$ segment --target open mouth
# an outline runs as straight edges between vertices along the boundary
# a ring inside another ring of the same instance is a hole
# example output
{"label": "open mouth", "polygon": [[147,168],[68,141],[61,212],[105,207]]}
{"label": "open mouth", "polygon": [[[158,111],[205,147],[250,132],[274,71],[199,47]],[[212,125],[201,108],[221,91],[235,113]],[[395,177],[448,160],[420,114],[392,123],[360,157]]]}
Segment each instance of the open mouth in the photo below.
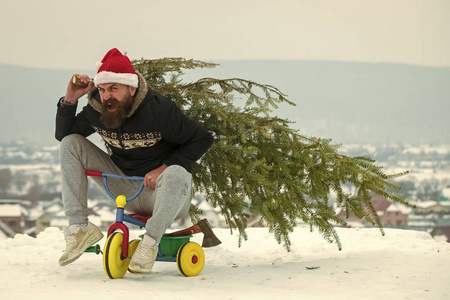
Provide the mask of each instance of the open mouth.
{"label": "open mouth", "polygon": [[108,101],[106,105],[106,107],[109,112],[113,112],[117,110],[117,103],[116,103],[112,101]]}

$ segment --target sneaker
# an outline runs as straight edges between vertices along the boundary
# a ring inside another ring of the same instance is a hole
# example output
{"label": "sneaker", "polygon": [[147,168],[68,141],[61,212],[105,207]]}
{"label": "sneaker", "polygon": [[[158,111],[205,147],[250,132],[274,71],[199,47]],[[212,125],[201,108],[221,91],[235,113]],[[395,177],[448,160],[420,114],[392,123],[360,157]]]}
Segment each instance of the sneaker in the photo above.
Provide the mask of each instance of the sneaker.
{"label": "sneaker", "polygon": [[141,241],[137,247],[132,257],[129,265],[129,269],[133,272],[138,273],[149,273],[152,269],[158,253],[158,246],[159,245],[155,244],[151,246],[146,245]]}
{"label": "sneaker", "polygon": [[103,238],[103,235],[99,228],[90,222],[88,222],[88,225],[83,227],[77,228],[72,234],[66,226],[64,229],[64,234],[66,243],[66,247],[65,251],[59,260],[59,264],[62,266],[65,266],[71,263],[77,259],[82,255],[85,250]]}

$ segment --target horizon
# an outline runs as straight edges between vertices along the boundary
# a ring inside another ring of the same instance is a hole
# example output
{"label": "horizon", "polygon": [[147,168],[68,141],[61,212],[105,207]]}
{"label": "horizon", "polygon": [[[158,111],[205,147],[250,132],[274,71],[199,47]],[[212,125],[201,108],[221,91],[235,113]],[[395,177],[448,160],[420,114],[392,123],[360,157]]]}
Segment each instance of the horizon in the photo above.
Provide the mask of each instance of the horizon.
{"label": "horizon", "polygon": [[[191,59],[211,63],[218,63],[217,67],[208,68],[206,67],[202,69],[214,69],[220,66],[220,62],[277,62],[284,63],[293,62],[316,63],[324,63],[347,64],[355,64],[378,65],[383,65],[402,66],[419,68],[442,69],[450,69],[450,65],[446,66],[432,66],[398,62],[380,62],[362,61],[340,60],[316,60],[294,59],[260,59],[256,58],[242,59],[215,59],[217,60],[204,59],[206,60],[194,58],[180,57],[186,59]],[[0,62],[0,66],[14,67],[28,69],[38,70],[61,71],[65,72],[70,71],[81,70],[92,71],[96,72],[96,67],[94,66],[91,68],[54,68],[42,66],[23,65],[10,63],[6,62]],[[177,57],[167,57],[147,58],[143,57],[143,59],[154,60],[165,58],[179,58]],[[131,61],[139,59],[137,58],[129,57]]]}

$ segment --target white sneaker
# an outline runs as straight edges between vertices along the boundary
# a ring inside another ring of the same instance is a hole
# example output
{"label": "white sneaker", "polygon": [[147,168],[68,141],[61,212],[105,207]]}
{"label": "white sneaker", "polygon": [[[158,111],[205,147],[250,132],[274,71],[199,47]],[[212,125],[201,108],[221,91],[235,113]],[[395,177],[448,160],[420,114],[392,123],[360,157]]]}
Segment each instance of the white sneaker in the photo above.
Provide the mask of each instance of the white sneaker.
{"label": "white sneaker", "polygon": [[158,253],[158,246],[156,243],[152,246],[145,245],[142,240],[137,247],[132,257],[129,265],[129,269],[133,272],[140,273],[149,273],[152,269]]}
{"label": "white sneaker", "polygon": [[71,234],[68,227],[64,227],[64,232],[66,244],[66,248],[65,251],[59,260],[59,264],[62,266],[68,265],[77,259],[83,254],[85,250],[103,238],[103,234],[98,227],[88,221],[88,225],[83,227],[78,228]]}

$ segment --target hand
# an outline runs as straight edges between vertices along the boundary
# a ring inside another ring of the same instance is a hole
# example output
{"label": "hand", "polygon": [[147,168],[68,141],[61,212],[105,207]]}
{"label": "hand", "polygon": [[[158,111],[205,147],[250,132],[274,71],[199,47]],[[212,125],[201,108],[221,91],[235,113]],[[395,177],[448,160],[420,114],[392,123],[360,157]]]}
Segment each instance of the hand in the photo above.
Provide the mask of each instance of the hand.
{"label": "hand", "polygon": [[[72,76],[67,88],[65,99],[65,102],[69,102],[69,103],[73,104],[77,103],[78,99],[80,98],[92,89],[94,85],[94,83],[90,80],[88,75],[80,74],[76,74]],[[88,85],[85,87],[80,86],[73,83],[73,76],[76,76],[79,80],[79,81]]]}
{"label": "hand", "polygon": [[145,175],[144,180],[144,186],[148,187],[152,189],[156,189],[156,185],[159,175],[168,167],[164,164],[158,168],[151,171]]}

